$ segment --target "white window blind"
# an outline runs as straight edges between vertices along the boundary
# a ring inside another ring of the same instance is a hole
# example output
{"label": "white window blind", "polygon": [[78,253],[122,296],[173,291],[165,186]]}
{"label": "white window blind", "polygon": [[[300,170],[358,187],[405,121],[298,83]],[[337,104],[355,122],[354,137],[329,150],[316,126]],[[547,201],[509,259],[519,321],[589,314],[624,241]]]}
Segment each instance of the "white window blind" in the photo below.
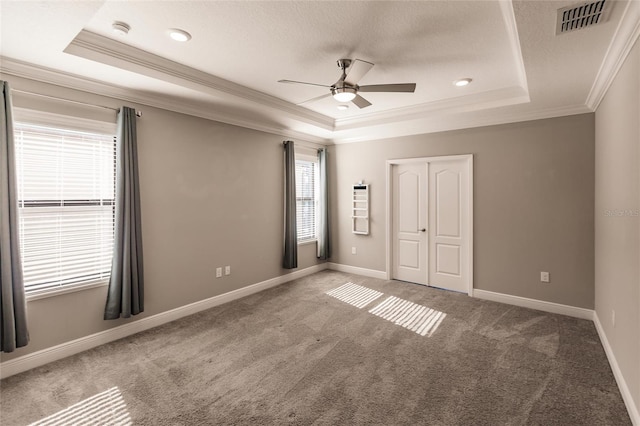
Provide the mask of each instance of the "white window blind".
{"label": "white window blind", "polygon": [[297,232],[298,242],[312,240],[316,238],[316,196],[317,192],[316,185],[316,180],[317,162],[302,160],[296,160],[296,204]]}
{"label": "white window blind", "polygon": [[20,123],[15,124],[16,162],[18,187],[20,242],[26,291],[31,292],[65,286],[95,282],[107,279],[110,273],[114,233],[115,138],[111,135],[66,130]]}

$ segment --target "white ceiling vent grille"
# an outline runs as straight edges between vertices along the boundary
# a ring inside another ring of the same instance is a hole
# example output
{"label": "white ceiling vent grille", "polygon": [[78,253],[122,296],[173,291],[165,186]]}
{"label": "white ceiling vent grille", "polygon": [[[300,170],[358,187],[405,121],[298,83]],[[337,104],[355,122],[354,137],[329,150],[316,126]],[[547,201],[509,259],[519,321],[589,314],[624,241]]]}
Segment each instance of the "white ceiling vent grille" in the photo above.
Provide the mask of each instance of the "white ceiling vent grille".
{"label": "white ceiling vent grille", "polygon": [[598,0],[574,5],[559,9],[557,15],[556,35],[569,32],[576,30],[585,28],[599,24],[606,20],[606,14],[610,1],[602,0]]}

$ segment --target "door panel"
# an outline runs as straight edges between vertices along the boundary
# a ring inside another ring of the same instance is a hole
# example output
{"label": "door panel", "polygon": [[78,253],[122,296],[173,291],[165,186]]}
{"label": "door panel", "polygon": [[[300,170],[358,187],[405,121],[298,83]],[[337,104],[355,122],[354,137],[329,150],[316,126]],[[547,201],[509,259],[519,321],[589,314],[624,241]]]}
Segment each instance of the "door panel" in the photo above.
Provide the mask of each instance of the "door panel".
{"label": "door panel", "polygon": [[412,170],[402,172],[398,174],[398,187],[400,192],[398,198],[399,206],[398,231],[403,232],[414,233],[418,229],[420,212],[419,210],[420,186],[420,174]]}
{"label": "door panel", "polygon": [[420,251],[419,242],[417,241],[399,240],[399,266],[404,267],[419,269],[420,267]]}
{"label": "door panel", "polygon": [[457,277],[461,275],[461,265],[460,246],[443,244],[436,244],[435,250],[436,254],[436,273],[451,275]]}
{"label": "door panel", "polygon": [[461,194],[460,183],[460,175],[448,169],[435,174],[435,204],[440,207],[435,209],[437,215],[436,220],[436,235],[454,238],[460,238],[461,223],[460,206],[460,198]]}
{"label": "door panel", "polygon": [[468,262],[467,247],[469,243],[468,230],[466,225],[469,212],[468,164],[466,160],[431,161],[428,166],[429,188],[429,236],[431,251],[429,258],[429,285],[461,292],[468,292]]}
{"label": "door panel", "polygon": [[421,232],[426,226],[426,201],[427,197],[426,174],[427,170],[425,164],[409,164],[393,166],[392,182],[393,194],[393,245],[392,249],[393,255],[393,278],[425,285],[427,281],[427,265],[428,259],[427,255],[426,232]]}

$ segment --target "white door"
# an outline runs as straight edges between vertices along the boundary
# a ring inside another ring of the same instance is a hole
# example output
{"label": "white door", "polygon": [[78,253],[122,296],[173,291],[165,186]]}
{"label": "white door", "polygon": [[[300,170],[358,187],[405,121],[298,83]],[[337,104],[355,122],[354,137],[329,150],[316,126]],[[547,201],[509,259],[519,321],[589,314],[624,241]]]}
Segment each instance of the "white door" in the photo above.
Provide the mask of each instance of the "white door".
{"label": "white door", "polygon": [[469,217],[470,213],[469,192],[469,162],[463,158],[450,160],[429,162],[428,166],[429,194],[429,264],[428,285],[466,293],[469,289],[469,246],[470,242]]}
{"label": "white door", "polygon": [[392,249],[393,257],[393,278],[420,284],[427,284],[427,261],[428,263],[426,232],[427,218],[426,214],[427,190],[426,180],[427,168],[426,163],[420,164],[401,164],[394,166],[392,175],[393,207],[393,245]]}

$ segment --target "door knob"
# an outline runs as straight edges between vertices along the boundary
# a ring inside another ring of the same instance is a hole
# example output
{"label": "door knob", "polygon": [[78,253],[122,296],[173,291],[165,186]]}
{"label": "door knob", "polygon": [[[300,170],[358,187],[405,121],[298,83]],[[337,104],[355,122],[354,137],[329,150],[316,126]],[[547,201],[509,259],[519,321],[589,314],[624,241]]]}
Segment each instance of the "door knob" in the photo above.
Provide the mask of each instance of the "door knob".
{"label": "door knob", "polygon": [[419,231],[421,232],[426,232],[426,228],[424,228]]}

